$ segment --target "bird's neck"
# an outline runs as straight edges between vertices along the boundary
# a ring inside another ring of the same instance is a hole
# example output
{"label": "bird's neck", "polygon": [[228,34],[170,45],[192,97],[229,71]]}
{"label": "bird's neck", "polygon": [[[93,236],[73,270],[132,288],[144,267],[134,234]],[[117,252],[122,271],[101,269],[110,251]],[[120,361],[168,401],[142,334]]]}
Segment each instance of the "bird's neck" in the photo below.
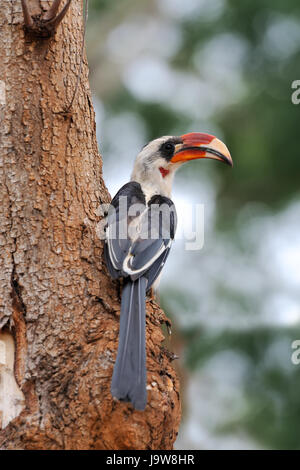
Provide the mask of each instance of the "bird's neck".
{"label": "bird's neck", "polygon": [[171,196],[173,179],[174,177],[174,172],[169,172],[164,178],[160,173],[151,177],[151,175],[146,175],[139,173],[132,172],[131,181],[135,181],[140,183],[143,193],[145,194],[146,202],[150,200],[152,196],[158,194],[170,198]]}

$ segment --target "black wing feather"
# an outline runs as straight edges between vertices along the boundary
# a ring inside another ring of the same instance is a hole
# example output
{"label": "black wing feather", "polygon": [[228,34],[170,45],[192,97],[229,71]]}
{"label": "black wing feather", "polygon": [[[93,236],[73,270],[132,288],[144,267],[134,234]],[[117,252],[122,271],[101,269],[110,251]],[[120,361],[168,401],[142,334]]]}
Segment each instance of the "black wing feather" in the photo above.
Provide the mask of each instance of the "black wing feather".
{"label": "black wing feather", "polygon": [[[130,276],[134,280],[150,271],[151,269],[151,279],[157,278],[152,274],[161,270],[157,261],[162,259],[164,264],[169,252],[170,241],[174,238],[176,229],[177,220],[175,207],[172,201],[167,197],[156,195],[151,198],[147,207],[145,204],[145,197],[143,192],[139,183],[135,182],[131,182],[124,185],[118,192],[112,201],[111,206],[107,219],[107,242],[105,248],[105,256],[110,274],[113,278]],[[134,204],[139,204],[145,209],[140,215],[139,225],[137,223],[137,235],[134,239],[132,235],[128,230],[128,227],[132,227],[137,220],[128,214],[129,209]],[[165,216],[162,210],[164,206],[169,209]],[[124,207],[128,208],[124,212]],[[153,270],[150,268],[155,265]]]}

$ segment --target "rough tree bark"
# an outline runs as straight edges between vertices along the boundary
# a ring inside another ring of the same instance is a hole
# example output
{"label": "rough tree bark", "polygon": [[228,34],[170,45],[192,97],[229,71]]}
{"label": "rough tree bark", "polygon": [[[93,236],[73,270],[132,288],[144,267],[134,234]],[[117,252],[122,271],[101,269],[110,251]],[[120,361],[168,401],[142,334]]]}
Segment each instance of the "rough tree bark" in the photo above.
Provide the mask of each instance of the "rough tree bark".
{"label": "rough tree bark", "polygon": [[[148,405],[145,412],[134,411],[129,405],[111,399],[109,388],[117,346],[120,300],[120,285],[110,280],[102,259],[102,243],[96,235],[97,211],[100,202],[109,202],[110,197],[102,178],[101,160],[97,148],[94,114],[88,82],[88,69],[85,54],[76,97],[71,110],[66,112],[74,91],[80,64],[83,21],[81,0],[73,0],[68,12],[52,37],[39,37],[24,31],[24,21],[20,0],[2,0],[0,11],[0,198],[0,338],[0,416],[3,428],[0,434],[0,449],[171,449],[176,436],[180,417],[179,384],[171,364],[172,356],[162,347],[161,323],[165,321],[164,314],[152,299],[147,302],[147,320]],[[27,0],[30,12],[35,16],[48,10],[52,2]]]}

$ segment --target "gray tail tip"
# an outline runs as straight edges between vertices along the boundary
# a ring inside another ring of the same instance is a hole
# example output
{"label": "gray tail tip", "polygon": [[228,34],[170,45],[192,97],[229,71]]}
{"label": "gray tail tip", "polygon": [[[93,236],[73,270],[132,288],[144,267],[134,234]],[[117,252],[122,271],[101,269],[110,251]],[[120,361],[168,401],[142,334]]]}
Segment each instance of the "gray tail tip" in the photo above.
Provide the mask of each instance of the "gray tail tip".
{"label": "gray tail tip", "polygon": [[136,411],[144,411],[146,407],[147,403],[147,393],[145,389],[145,396],[132,397],[128,395],[121,394],[117,389],[113,388],[111,388],[111,394],[113,398],[114,399],[119,401],[122,402],[130,403]]}

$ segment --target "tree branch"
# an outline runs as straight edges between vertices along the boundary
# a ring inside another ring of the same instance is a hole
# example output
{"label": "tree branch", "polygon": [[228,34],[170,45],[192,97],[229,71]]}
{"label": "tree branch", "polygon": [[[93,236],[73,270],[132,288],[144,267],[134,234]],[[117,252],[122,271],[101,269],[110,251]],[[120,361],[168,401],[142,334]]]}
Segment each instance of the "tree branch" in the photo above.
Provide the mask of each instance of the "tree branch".
{"label": "tree branch", "polygon": [[65,16],[71,4],[71,0],[67,0],[67,2],[61,11],[57,14],[59,7],[61,3],[61,0],[54,0],[52,5],[48,11],[46,11],[44,15],[31,16],[27,3],[27,0],[21,0],[24,19],[25,32],[32,36],[39,38],[48,38],[54,35],[57,28]]}
{"label": "tree branch", "polygon": [[22,7],[24,19],[25,26],[28,28],[31,28],[33,25],[33,21],[29,12],[28,6],[27,4],[27,0],[21,0]]}
{"label": "tree branch", "polygon": [[[54,30],[55,31],[57,27],[63,19],[67,12],[69,8],[71,1],[72,0],[68,0],[66,4],[59,14],[55,17],[55,16],[50,17],[50,18],[48,21],[46,17],[47,13],[47,11],[43,18],[46,22],[47,21],[48,26],[50,24],[53,26]],[[55,0],[52,7],[49,11],[49,13],[50,13],[53,7],[56,6],[56,3],[60,4],[61,0]],[[57,7],[55,10],[57,10],[58,6]]]}
{"label": "tree branch", "polygon": [[54,0],[53,4],[52,5],[48,11],[46,11],[43,17],[44,20],[47,21],[51,20],[51,19],[55,18],[56,15],[58,10],[61,3],[61,0]]}

